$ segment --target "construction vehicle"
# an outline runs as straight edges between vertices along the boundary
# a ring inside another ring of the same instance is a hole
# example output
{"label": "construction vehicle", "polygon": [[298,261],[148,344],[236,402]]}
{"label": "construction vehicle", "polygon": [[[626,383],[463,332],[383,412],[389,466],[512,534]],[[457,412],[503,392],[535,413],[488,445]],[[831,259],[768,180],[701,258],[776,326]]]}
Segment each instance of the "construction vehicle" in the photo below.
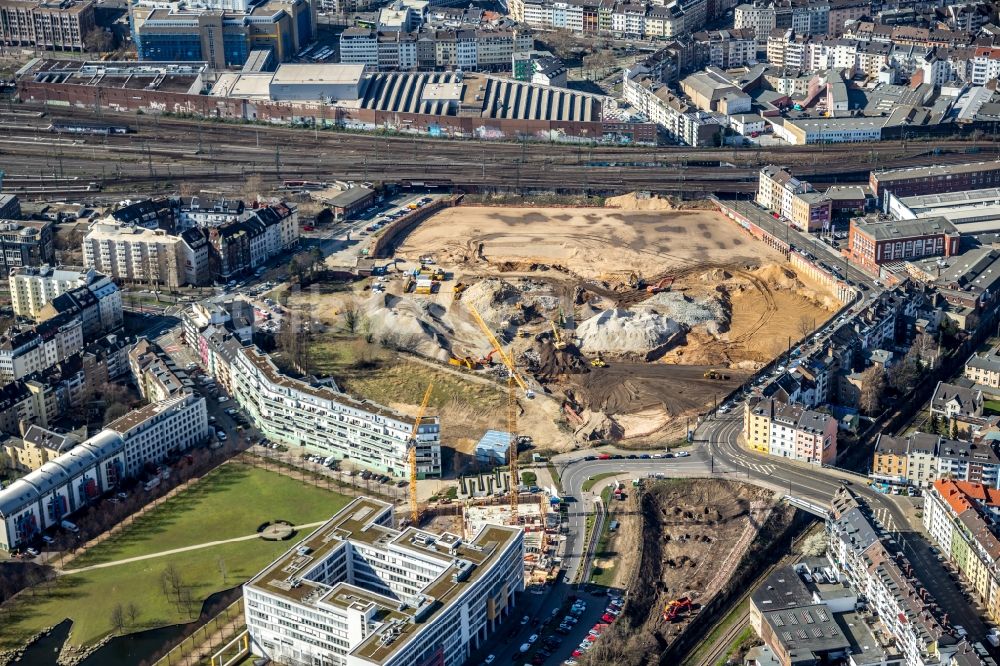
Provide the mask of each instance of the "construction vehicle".
{"label": "construction vehicle", "polygon": [[467,288],[469,286],[461,282],[456,282],[453,287],[454,298],[457,300],[461,298],[461,295]]}
{"label": "construction vehicle", "polygon": [[668,622],[673,622],[678,619],[682,613],[689,613],[692,609],[693,605],[690,597],[685,596],[678,599],[671,600],[664,608],[663,615],[663,619]]}
{"label": "construction vehicle", "polygon": [[480,328],[484,333],[492,346],[494,351],[500,358],[503,363],[507,368],[509,374],[525,393],[525,397],[530,398],[534,397],[534,391],[528,388],[526,382],[516,373],[513,356],[503,350],[499,342],[479,313],[473,305],[469,304],[469,309]]}
{"label": "construction vehicle", "polygon": [[455,357],[451,357],[449,360],[449,364],[455,366],[464,367],[470,370],[474,370],[477,369],[479,364],[476,360],[469,356],[466,356],[461,358]]}
{"label": "construction vehicle", "polygon": [[591,365],[597,368],[602,368],[607,367],[607,364],[599,352],[596,357],[590,361]]}
{"label": "construction vehicle", "polygon": [[417,445],[417,436],[419,428],[429,403],[433,387],[431,383],[426,390],[417,414],[414,420],[409,440],[409,467],[410,477],[409,481],[411,512],[411,524],[416,527],[419,523],[419,509],[417,495],[417,457],[416,453]]}
{"label": "construction vehicle", "polygon": [[711,369],[704,372],[703,378],[717,380],[729,380],[729,375],[715,369]]}
{"label": "construction vehicle", "polygon": [[624,284],[632,288],[638,288],[642,285],[642,280],[636,272],[627,270],[605,273],[599,276],[600,280],[610,283]]}
{"label": "construction vehicle", "polygon": [[558,350],[562,350],[566,349],[567,345],[566,341],[562,337],[556,324],[555,321],[551,321],[551,327],[554,341],[554,345]]}
{"label": "construction vehicle", "polygon": [[425,266],[419,269],[419,274],[425,277],[428,277],[433,280],[438,281],[445,280],[446,274],[440,268],[429,266]]}
{"label": "construction vehicle", "polygon": [[651,294],[654,294],[670,290],[674,281],[674,277],[669,276],[663,278],[654,284],[647,286],[646,291]]}

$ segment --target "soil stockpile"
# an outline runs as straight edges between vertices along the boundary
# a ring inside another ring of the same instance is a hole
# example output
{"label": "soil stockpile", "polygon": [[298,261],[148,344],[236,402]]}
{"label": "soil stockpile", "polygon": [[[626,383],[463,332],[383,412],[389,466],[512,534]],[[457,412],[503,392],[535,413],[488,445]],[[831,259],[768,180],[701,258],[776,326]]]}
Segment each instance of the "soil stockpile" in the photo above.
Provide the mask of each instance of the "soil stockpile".
{"label": "soil stockpile", "polygon": [[682,327],[674,320],[654,312],[636,312],[618,309],[604,311],[585,321],[576,329],[582,351],[589,353],[612,353],[636,355],[645,355],[663,347],[674,340],[683,333]]}

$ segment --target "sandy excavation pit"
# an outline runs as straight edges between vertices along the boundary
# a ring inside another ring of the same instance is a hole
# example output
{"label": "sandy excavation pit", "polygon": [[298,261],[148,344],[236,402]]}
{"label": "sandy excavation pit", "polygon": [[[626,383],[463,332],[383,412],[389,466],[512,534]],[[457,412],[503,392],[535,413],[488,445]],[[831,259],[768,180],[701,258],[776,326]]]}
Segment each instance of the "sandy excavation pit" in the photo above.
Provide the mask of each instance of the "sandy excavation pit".
{"label": "sandy excavation pit", "polygon": [[[789,334],[797,340],[806,321],[811,326],[824,322],[839,304],[821,288],[791,271],[781,255],[742,233],[735,225],[714,211],[635,210],[586,208],[513,208],[457,207],[440,212],[411,231],[396,252],[401,271],[415,267],[419,258],[429,255],[450,275],[435,294],[404,293],[401,273],[389,274],[385,294],[373,294],[356,285],[355,294],[333,294],[309,305],[318,316],[334,322],[345,298],[351,299],[377,336],[391,335],[401,348],[440,362],[463,357],[480,362],[479,374],[503,374],[485,364],[491,348],[468,311],[473,304],[505,347],[514,349],[521,371],[530,374],[549,392],[574,434],[545,445],[560,449],[575,443],[615,439],[682,436],[687,420],[711,406],[749,374],[787,348]],[[668,275],[674,283],[652,295],[645,287]],[[567,348],[556,349],[553,322]],[[539,401],[522,401],[528,417]],[[459,281],[467,287],[457,300],[453,288]],[[705,376],[716,369],[723,377]]]}

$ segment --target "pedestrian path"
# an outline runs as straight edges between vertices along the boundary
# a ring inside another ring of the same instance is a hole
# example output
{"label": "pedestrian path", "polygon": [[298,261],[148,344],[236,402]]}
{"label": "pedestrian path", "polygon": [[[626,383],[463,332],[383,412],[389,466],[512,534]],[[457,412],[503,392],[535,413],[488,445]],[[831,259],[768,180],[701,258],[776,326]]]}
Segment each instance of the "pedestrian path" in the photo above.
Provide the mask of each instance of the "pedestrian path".
{"label": "pedestrian path", "polygon": [[[124,559],[101,563],[89,566],[59,571],[57,575],[69,575],[87,572],[93,570],[107,568],[144,560],[158,558],[174,554],[213,547],[224,544],[250,540],[260,538],[259,534],[254,534],[203,543]],[[312,523],[294,526],[296,530],[318,527],[327,521],[319,521]]]}

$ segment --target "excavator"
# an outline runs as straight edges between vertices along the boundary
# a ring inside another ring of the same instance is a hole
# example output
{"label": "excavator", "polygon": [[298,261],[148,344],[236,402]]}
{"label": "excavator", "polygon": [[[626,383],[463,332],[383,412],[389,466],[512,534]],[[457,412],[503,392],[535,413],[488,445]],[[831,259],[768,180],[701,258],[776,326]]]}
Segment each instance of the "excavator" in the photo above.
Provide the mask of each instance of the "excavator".
{"label": "excavator", "polygon": [[668,291],[670,291],[675,277],[669,276],[661,279],[657,282],[646,287],[647,293],[652,294]]}
{"label": "excavator", "polygon": [[563,338],[555,322],[556,321],[550,321],[553,334],[554,344],[557,350],[562,350],[566,349],[567,345],[566,341]]}
{"label": "excavator", "polygon": [[673,622],[677,620],[684,613],[690,613],[693,608],[692,599],[687,596],[672,600],[665,605],[662,617],[664,621]]}
{"label": "excavator", "polygon": [[707,379],[720,380],[729,380],[729,375],[722,372],[714,369],[704,371],[703,378]]}
{"label": "excavator", "polygon": [[607,367],[607,364],[599,352],[596,357],[590,362],[593,367],[598,368],[603,368]]}

